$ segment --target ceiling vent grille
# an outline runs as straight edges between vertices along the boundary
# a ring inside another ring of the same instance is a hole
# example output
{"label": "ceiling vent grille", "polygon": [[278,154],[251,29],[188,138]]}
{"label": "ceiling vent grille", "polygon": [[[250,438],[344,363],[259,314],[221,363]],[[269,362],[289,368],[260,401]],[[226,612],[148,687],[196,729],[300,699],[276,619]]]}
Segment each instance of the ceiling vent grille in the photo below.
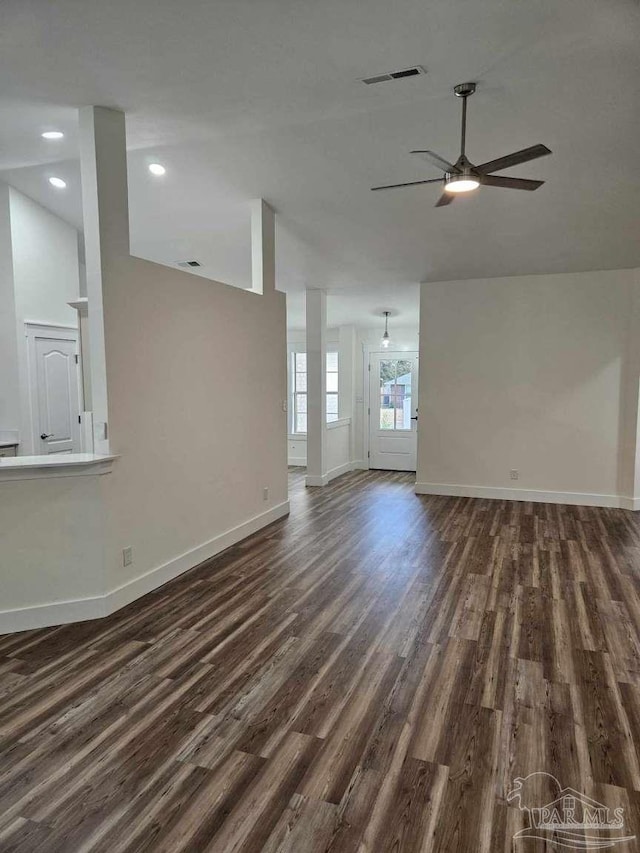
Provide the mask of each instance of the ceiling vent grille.
{"label": "ceiling vent grille", "polygon": [[180,261],[176,263],[179,267],[188,268],[200,267],[201,263],[196,260],[188,260],[184,261]]}
{"label": "ceiling vent grille", "polygon": [[370,85],[392,80],[395,80],[408,78],[426,74],[426,70],[421,66],[414,66],[406,69],[391,72],[362,79],[363,84]]}

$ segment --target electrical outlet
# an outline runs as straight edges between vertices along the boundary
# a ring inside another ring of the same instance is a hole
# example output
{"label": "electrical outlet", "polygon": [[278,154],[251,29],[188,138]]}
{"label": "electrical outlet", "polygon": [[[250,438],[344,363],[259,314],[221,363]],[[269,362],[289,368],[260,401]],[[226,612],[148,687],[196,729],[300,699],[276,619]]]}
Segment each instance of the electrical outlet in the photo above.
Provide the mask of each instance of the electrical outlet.
{"label": "electrical outlet", "polygon": [[269,489],[268,487],[264,487],[263,490],[263,499],[264,501],[268,501],[269,497]]}
{"label": "electrical outlet", "polygon": [[510,479],[513,480],[518,480],[519,478],[519,471],[516,469],[510,469]]}
{"label": "electrical outlet", "polygon": [[123,549],[122,554],[123,566],[126,567],[131,565],[133,561],[133,554],[132,547],[127,547]]}

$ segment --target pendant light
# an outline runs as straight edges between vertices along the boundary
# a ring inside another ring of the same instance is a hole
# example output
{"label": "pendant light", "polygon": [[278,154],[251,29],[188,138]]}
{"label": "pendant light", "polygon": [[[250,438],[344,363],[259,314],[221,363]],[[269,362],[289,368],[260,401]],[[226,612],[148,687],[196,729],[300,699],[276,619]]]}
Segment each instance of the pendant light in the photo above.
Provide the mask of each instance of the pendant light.
{"label": "pendant light", "polygon": [[391,341],[388,331],[388,318],[391,312],[387,311],[383,311],[383,315],[385,318],[385,328],[383,336],[382,335],[381,345],[383,349],[388,349],[390,345]]}

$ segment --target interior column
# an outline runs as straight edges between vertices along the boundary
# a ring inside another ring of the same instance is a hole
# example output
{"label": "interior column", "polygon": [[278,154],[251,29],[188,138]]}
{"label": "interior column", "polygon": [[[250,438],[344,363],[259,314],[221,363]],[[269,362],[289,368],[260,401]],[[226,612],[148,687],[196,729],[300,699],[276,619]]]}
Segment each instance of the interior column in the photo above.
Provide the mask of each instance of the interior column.
{"label": "interior column", "polygon": [[252,291],[261,294],[275,291],[275,215],[273,209],[262,199],[256,199],[251,202],[251,241],[252,263]]}
{"label": "interior column", "polygon": [[326,347],[327,327],[326,294],[323,290],[307,290],[306,295],[306,342],[307,364],[307,467],[306,486],[326,486]]}
{"label": "interior column", "polygon": [[349,457],[349,462],[353,462],[355,458],[355,427],[354,370],[357,340],[356,330],[353,325],[339,326],[339,418],[350,418]]}
{"label": "interior column", "polygon": [[107,269],[112,270],[118,258],[129,258],[129,233],[125,117],[122,112],[102,107],[91,106],[79,110],[80,151],[87,288],[90,361],[94,434],[94,449],[96,453],[109,453],[108,412],[103,307],[106,296],[103,292],[103,280]]}

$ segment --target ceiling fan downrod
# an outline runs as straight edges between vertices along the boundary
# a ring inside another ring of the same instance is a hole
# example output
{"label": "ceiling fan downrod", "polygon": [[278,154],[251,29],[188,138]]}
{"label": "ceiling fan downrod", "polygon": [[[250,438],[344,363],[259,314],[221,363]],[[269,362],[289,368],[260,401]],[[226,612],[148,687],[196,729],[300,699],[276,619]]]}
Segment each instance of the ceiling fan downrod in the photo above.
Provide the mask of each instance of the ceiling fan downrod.
{"label": "ceiling fan downrod", "polygon": [[472,82],[466,82],[468,83],[459,84],[454,87],[454,94],[458,97],[462,99],[462,112],[461,135],[461,158],[465,157],[466,133],[467,109],[467,98],[476,91],[476,83]]}

